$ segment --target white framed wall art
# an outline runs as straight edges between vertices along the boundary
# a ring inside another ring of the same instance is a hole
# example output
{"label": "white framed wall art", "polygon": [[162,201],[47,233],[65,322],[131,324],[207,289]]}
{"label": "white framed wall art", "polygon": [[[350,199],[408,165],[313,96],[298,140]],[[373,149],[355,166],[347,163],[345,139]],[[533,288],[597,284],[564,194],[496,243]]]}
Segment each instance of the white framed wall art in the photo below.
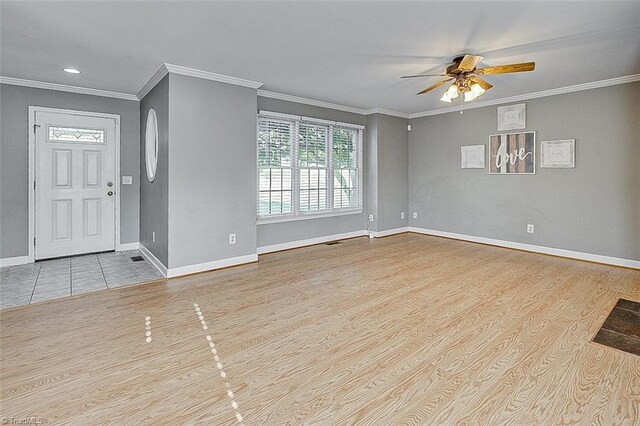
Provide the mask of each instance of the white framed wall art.
{"label": "white framed wall art", "polygon": [[461,169],[481,169],[485,168],[485,145],[473,145],[471,146],[461,146]]}
{"label": "white framed wall art", "polygon": [[524,103],[511,105],[503,106],[497,108],[497,131],[521,130],[526,128],[526,104]]}
{"label": "white framed wall art", "polygon": [[566,140],[557,140],[541,141],[540,167],[547,168],[575,168],[575,139],[568,139]]}

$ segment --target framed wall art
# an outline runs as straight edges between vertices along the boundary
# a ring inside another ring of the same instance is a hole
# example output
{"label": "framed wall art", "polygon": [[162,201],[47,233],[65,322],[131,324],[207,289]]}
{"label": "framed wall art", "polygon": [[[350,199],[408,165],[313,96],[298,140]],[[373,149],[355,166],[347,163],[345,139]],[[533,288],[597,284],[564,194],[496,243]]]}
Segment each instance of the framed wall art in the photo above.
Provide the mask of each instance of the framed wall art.
{"label": "framed wall art", "polygon": [[491,135],[489,142],[489,174],[535,174],[535,132],[522,132],[520,133],[512,133]]}
{"label": "framed wall art", "polygon": [[461,168],[466,169],[481,169],[485,168],[485,145],[474,145],[472,146],[461,146]]}
{"label": "framed wall art", "polygon": [[540,166],[546,168],[575,168],[575,139],[570,139],[568,140],[559,140],[541,141]]}
{"label": "framed wall art", "polygon": [[497,107],[497,131],[503,131],[526,129],[526,103],[519,104]]}

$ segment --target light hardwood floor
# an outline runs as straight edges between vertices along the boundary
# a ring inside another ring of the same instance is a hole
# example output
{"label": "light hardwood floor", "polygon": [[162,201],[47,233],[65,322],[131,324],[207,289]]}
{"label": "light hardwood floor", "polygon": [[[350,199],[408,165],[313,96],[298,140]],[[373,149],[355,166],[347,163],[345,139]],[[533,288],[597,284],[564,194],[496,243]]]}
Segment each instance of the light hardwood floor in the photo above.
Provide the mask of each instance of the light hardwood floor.
{"label": "light hardwood floor", "polygon": [[[262,256],[257,264],[131,287],[119,288],[0,312],[1,417],[41,416],[51,424],[93,425],[98,424],[240,424],[235,413],[241,413],[244,424],[377,424],[381,425],[428,424],[548,425],[557,424],[640,424],[640,357],[590,342],[619,297],[640,301],[640,271],[607,266],[415,234],[404,234],[380,239],[356,238],[331,246],[321,245]],[[205,335],[211,335],[238,408],[234,410]],[[145,316],[151,316],[152,342],[145,343]],[[197,302],[209,330],[204,330],[193,306]]]}

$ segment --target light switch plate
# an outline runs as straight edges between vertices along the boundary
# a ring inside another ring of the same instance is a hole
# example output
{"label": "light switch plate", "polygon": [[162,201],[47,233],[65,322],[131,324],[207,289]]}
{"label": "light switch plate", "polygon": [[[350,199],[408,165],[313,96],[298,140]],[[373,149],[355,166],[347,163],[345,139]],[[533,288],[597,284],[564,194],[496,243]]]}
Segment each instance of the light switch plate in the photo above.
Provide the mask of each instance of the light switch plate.
{"label": "light switch plate", "polygon": [[125,185],[131,185],[132,183],[132,176],[122,176],[122,184]]}

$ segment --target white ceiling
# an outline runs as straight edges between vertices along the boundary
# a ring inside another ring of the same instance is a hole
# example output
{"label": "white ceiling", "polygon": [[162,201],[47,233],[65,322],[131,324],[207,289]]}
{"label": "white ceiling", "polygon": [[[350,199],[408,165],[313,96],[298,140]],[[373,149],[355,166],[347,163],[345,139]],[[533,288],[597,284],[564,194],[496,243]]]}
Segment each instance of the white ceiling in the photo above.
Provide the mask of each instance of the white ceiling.
{"label": "white ceiling", "polygon": [[[428,72],[440,72],[453,57],[465,52],[485,55],[484,66],[529,61],[536,61],[535,72],[485,77],[496,86],[478,100],[488,100],[640,73],[640,2],[520,2],[502,3],[480,2],[172,2],[57,2],[1,1],[0,75],[5,76],[136,94],[164,62],[265,83],[262,89],[366,109],[377,107],[411,113],[452,106],[438,100],[444,88],[433,93],[419,96],[414,94],[438,79],[400,80],[401,75]],[[83,70],[81,75],[70,75],[61,70],[69,65]]]}

